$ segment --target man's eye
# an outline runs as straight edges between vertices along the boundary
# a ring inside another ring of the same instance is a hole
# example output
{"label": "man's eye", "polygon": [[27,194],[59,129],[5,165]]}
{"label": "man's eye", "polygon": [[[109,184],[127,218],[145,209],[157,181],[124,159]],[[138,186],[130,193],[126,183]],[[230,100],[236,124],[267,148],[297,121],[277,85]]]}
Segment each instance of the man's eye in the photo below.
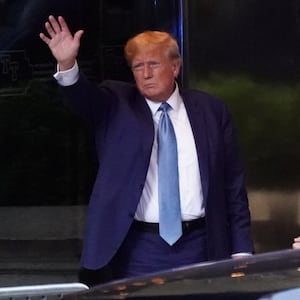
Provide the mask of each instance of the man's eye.
{"label": "man's eye", "polygon": [[153,62],[149,64],[152,69],[158,68],[160,65],[160,63],[158,62]]}
{"label": "man's eye", "polygon": [[141,64],[136,65],[132,66],[133,71],[139,71],[143,69],[143,65]]}
{"label": "man's eye", "polygon": [[160,67],[160,63],[158,62],[148,62],[150,63],[142,64],[133,65],[132,68],[133,71],[140,71],[144,70],[144,69],[146,66],[152,69],[156,69]]}

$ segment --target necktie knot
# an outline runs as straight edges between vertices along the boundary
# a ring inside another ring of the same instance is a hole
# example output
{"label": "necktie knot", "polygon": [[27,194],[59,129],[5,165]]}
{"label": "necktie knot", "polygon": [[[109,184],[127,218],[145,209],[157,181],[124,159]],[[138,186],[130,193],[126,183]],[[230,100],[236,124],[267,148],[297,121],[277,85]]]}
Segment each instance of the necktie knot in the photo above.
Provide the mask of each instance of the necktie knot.
{"label": "necktie knot", "polygon": [[159,110],[160,110],[164,113],[168,112],[168,110],[172,107],[166,102],[164,102],[160,105]]}

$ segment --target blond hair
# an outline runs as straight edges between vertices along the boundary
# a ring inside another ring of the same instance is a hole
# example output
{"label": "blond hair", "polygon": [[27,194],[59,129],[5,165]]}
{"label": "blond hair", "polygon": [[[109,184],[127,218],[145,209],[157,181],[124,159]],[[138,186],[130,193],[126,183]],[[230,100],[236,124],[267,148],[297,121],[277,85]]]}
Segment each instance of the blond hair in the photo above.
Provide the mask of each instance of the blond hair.
{"label": "blond hair", "polygon": [[137,54],[147,48],[148,49],[160,47],[166,51],[166,54],[170,60],[179,60],[181,63],[181,58],[178,44],[174,37],[172,37],[169,33],[161,31],[145,31],[138,34],[128,40],[125,46],[124,51],[125,56],[127,63],[131,66],[132,61]]}

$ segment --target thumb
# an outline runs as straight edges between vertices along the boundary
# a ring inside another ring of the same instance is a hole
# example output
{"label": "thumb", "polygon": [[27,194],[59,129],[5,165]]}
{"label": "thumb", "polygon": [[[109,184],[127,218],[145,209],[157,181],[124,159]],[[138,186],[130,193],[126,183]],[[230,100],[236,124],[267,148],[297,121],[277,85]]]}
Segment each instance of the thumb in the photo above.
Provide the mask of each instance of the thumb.
{"label": "thumb", "polygon": [[84,31],[82,30],[77,31],[74,35],[74,39],[79,43],[80,43],[80,40],[82,36],[84,33]]}

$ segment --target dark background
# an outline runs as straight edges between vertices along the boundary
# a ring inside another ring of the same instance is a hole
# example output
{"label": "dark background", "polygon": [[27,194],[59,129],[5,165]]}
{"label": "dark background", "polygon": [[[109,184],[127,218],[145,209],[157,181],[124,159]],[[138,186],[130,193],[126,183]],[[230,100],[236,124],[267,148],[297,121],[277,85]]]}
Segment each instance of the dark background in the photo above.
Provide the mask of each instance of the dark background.
{"label": "dark background", "polygon": [[49,14],[65,16],[73,32],[81,28],[85,30],[79,57],[80,68],[92,79],[99,81],[105,78],[131,81],[132,77],[123,57],[123,47],[126,40],[134,34],[146,29],[161,29],[171,32],[181,44],[184,60],[182,84],[204,90],[219,96],[227,103],[234,118],[247,174],[247,182],[250,189],[261,189],[291,191],[299,189],[300,171],[300,147],[299,50],[299,0],[222,0],[217,1],[199,0],[191,1],[147,0],[67,1],[1,0],[0,6],[0,206],[15,205],[74,205],[87,203],[97,164],[93,151],[93,140],[82,124],[62,106],[62,95],[52,76],[55,71],[55,63],[46,46],[38,37]]}
{"label": "dark background", "polygon": [[154,29],[170,31],[177,38],[179,30],[179,6],[177,1],[140,1],[136,0],[122,1],[111,0],[107,1],[57,0],[53,1],[17,0],[1,0],[0,6],[0,206],[21,206],[66,205],[87,204],[97,165],[93,151],[93,140],[82,123],[67,111],[62,104],[62,95],[60,90],[52,76],[55,71],[55,62],[46,46],[39,38],[39,32],[44,31],[44,24],[49,14],[65,16],[72,33],[81,28],[85,30],[79,57],[79,66],[93,80],[100,81],[105,78],[133,81],[123,56],[123,45],[129,37],[145,29]]}
{"label": "dark background", "polygon": [[254,189],[282,190],[284,191],[299,190],[300,178],[300,136],[299,61],[300,45],[299,24],[300,1],[292,0],[288,1],[280,0],[251,0],[239,1],[229,0],[227,1],[190,1],[188,24],[189,31],[189,76],[192,86],[205,90],[219,96],[226,101],[233,115],[239,136],[240,143],[248,175],[248,187]]}

